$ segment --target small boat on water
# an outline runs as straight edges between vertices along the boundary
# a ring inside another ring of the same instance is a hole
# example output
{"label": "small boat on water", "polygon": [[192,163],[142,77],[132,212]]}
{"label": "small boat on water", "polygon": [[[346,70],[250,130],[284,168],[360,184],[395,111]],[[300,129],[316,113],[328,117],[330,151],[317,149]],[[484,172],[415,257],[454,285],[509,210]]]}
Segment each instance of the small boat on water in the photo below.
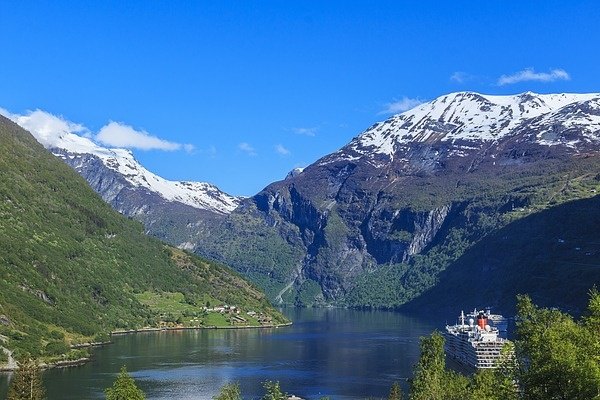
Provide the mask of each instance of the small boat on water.
{"label": "small boat on water", "polygon": [[490,325],[493,321],[489,316],[493,314],[475,310],[474,313],[467,314],[468,320],[462,310],[457,325],[446,325],[445,340],[446,354],[460,363],[469,367],[480,369],[495,368],[501,356],[501,352],[505,344],[510,343],[507,339],[500,337],[499,331],[498,327]]}

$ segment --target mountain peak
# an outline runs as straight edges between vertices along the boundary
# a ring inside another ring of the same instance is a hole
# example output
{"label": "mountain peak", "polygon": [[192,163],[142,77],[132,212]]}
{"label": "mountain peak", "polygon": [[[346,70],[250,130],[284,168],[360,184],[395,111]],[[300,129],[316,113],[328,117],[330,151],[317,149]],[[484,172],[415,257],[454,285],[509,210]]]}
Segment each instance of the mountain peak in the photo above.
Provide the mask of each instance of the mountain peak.
{"label": "mountain peak", "polygon": [[122,148],[106,148],[97,144],[88,136],[89,132],[81,125],[72,123],[40,110],[36,110],[26,115],[17,115],[4,112],[8,118],[30,132],[38,142],[71,165],[76,159],[80,160],[89,155],[100,160],[105,167],[118,173],[131,185],[135,188],[140,188],[156,193],[167,201],[179,202],[198,209],[211,211],[220,214],[228,214],[238,206],[242,198],[229,195],[210,183],[200,182],[180,182],[167,180],[147,170],[136,160],[131,150]]}
{"label": "mountain peak", "polygon": [[303,172],[305,168],[303,167],[295,167],[297,168],[293,168],[290,172],[289,171],[285,178],[286,180],[289,179],[293,178],[299,175]]}
{"label": "mountain peak", "polygon": [[[376,158],[380,164],[381,156],[393,160],[396,154],[406,146],[415,143],[431,143],[445,142],[462,146],[496,141],[508,136],[519,127],[536,118],[556,112],[567,105],[584,102],[600,98],[599,93],[583,94],[564,93],[556,94],[540,94],[529,92],[513,95],[487,95],[468,91],[447,94],[383,121],[375,124],[355,138],[346,146],[336,153],[323,159],[325,163],[340,159],[351,160]],[[545,145],[561,143],[547,141],[539,142]]]}

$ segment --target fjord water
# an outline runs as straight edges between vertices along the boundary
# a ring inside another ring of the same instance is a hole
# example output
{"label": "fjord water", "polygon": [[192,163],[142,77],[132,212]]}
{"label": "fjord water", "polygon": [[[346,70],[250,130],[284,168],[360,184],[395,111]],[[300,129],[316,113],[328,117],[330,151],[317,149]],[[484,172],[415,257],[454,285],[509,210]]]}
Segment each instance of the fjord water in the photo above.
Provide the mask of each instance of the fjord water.
{"label": "fjord water", "polygon": [[226,382],[239,381],[244,398],[259,398],[264,394],[261,383],[266,380],[279,380],[284,391],[306,398],[317,398],[327,396],[337,399],[376,397],[386,396],[393,381],[404,381],[412,375],[412,368],[419,355],[418,345],[420,336],[427,335],[439,324],[425,318],[384,311],[360,311],[340,309],[285,309],[285,314],[294,321],[294,325],[278,329],[208,330],[144,333],[115,337],[112,345],[94,350],[92,362],[80,367],[44,372],[48,400],[69,399],[102,399],[104,388],[111,385],[121,366],[125,365],[150,400],[167,399],[211,399]]}

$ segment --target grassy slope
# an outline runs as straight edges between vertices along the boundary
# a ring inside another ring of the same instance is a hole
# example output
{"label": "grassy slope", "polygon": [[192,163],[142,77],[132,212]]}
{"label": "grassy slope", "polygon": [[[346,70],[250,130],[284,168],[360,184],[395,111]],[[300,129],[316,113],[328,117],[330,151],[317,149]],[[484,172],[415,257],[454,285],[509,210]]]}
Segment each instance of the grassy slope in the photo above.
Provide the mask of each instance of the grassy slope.
{"label": "grassy slope", "polygon": [[0,334],[9,339],[5,345],[16,350],[18,356],[27,352],[35,356],[49,355],[46,343],[83,340],[119,328],[133,328],[156,324],[159,318],[159,312],[140,303],[135,295],[146,291],[180,293],[192,304],[202,301],[206,296],[230,304],[268,313],[278,320],[284,318],[271,308],[263,295],[239,276],[223,266],[203,260],[167,246],[144,235],[141,224],[124,218],[102,201],[78,174],[39,145],[31,135],[6,119],[0,117],[0,315],[6,316],[9,322],[0,323]]}

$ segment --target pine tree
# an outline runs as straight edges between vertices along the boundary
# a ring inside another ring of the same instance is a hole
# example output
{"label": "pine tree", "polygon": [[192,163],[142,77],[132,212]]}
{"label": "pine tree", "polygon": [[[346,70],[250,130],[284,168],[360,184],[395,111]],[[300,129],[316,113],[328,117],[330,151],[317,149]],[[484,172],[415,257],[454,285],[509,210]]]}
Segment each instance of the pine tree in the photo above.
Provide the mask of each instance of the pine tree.
{"label": "pine tree", "polygon": [[115,382],[111,388],[107,388],[105,392],[106,394],[106,400],[144,400],[146,395],[137,387],[133,378],[128,373],[125,366],[123,366]]}
{"label": "pine tree", "polygon": [[403,395],[402,390],[398,382],[394,382],[392,385],[388,398],[388,400],[401,400],[403,399]]}
{"label": "pine tree", "polygon": [[216,400],[241,400],[242,398],[239,384],[235,383],[228,383],[221,388],[219,394],[212,399]]}
{"label": "pine tree", "polygon": [[280,386],[279,382],[265,381],[263,385],[266,390],[266,394],[263,396],[263,400],[286,400],[288,396],[282,392]]}
{"label": "pine tree", "polygon": [[41,377],[41,371],[39,366],[36,362],[29,360],[23,363],[19,363],[19,367],[10,385],[7,400],[43,400],[45,395],[43,384]]}

